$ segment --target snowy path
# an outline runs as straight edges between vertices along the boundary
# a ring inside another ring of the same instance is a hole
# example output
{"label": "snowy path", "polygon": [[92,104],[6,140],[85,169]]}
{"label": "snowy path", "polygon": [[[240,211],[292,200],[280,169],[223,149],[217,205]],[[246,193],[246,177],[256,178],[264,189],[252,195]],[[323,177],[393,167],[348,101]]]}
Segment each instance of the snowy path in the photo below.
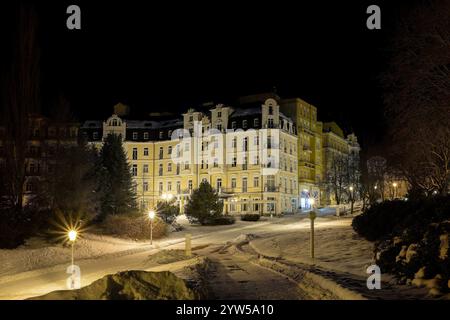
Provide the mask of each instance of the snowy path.
{"label": "snowy path", "polygon": [[241,300],[251,299],[260,300],[286,300],[307,299],[310,297],[298,287],[297,283],[280,274],[252,263],[247,256],[237,254],[230,249],[224,251],[220,251],[210,254],[208,257],[213,264],[214,270],[208,277],[208,281],[213,299],[230,300],[234,299]]}

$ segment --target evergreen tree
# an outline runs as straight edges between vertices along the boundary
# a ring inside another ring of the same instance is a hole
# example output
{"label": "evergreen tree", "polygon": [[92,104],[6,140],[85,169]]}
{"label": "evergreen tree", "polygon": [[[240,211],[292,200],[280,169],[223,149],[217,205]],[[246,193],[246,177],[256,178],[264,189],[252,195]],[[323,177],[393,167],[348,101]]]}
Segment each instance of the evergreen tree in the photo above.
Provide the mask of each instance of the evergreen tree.
{"label": "evergreen tree", "polygon": [[106,138],[100,152],[98,167],[99,190],[101,201],[101,218],[103,218],[108,214],[122,214],[134,212],[136,209],[136,196],[130,168],[123,148],[121,135],[109,134]]}
{"label": "evergreen tree", "polygon": [[175,204],[175,200],[173,200],[169,202],[165,201],[157,203],[157,207],[156,211],[158,212],[158,216],[163,219],[166,223],[170,224],[175,221],[176,218],[179,214],[179,207]]}
{"label": "evergreen tree", "polygon": [[207,181],[203,181],[200,185],[198,189],[195,189],[186,206],[186,215],[191,223],[197,223],[204,224],[208,221],[212,219],[216,218],[222,215],[223,207],[223,202],[219,198],[217,193],[211,186]]}
{"label": "evergreen tree", "polygon": [[42,176],[41,187],[39,190],[35,201],[42,207],[48,207],[54,212],[59,211],[66,215],[75,214],[83,218],[92,219],[98,214],[98,196],[96,192],[98,182],[96,178],[96,167],[97,153],[93,148],[89,148],[86,144],[81,143],[76,145],[67,147],[60,146],[56,156],[47,164],[53,169],[45,172]]}

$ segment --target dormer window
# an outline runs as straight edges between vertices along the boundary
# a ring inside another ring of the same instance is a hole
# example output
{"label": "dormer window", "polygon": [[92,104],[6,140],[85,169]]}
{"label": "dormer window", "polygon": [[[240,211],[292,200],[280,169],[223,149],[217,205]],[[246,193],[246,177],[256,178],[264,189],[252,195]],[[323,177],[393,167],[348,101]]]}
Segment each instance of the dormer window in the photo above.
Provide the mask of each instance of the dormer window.
{"label": "dormer window", "polygon": [[148,140],[149,138],[149,133],[148,132],[144,132],[144,140]]}
{"label": "dormer window", "polygon": [[133,140],[137,140],[138,138],[138,132],[133,132],[132,134],[132,138]]}
{"label": "dormer window", "polygon": [[118,126],[118,122],[117,119],[113,119],[111,122],[111,126],[115,126],[114,127]]}
{"label": "dormer window", "polygon": [[159,138],[162,139],[163,139],[164,132],[162,131],[160,131],[159,134]]}
{"label": "dormer window", "polygon": [[232,129],[236,129],[236,121],[233,121],[231,125],[232,125]]}
{"label": "dormer window", "polygon": [[273,115],[273,107],[271,106],[269,106],[268,110],[268,114],[271,115]]}
{"label": "dormer window", "polygon": [[217,113],[217,117],[220,118],[221,118],[221,111],[218,111]]}
{"label": "dormer window", "polygon": [[254,127],[259,127],[259,120],[260,119],[256,118],[254,120]]}
{"label": "dormer window", "polygon": [[242,122],[242,126],[245,130],[247,127],[247,120],[243,120]]}

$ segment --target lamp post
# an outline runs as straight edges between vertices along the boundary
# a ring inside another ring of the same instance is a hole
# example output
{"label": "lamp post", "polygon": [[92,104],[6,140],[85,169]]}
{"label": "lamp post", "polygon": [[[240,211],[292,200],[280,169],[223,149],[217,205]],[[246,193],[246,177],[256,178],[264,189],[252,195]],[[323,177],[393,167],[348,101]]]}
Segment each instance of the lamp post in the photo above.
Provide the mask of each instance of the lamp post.
{"label": "lamp post", "polygon": [[75,264],[74,263],[74,244],[76,240],[78,233],[76,230],[72,229],[68,231],[68,238],[71,243],[71,265]]}
{"label": "lamp post", "polygon": [[148,214],[148,216],[150,220],[151,225],[151,229],[150,236],[151,236],[150,243],[152,246],[152,240],[153,234],[152,236],[153,230],[153,221],[155,217],[156,214],[154,210],[150,210]]}
{"label": "lamp post", "polygon": [[310,198],[309,201],[310,204],[312,209],[309,214],[310,222],[310,228],[311,226],[310,235],[310,254],[312,259],[314,259],[314,221],[316,217],[316,213],[314,209],[314,205],[315,201],[314,198]]}
{"label": "lamp post", "polygon": [[353,186],[351,186],[349,187],[350,193],[350,198],[351,206],[351,210],[350,214],[352,215],[353,213],[354,197],[354,195],[353,190],[354,190]]}

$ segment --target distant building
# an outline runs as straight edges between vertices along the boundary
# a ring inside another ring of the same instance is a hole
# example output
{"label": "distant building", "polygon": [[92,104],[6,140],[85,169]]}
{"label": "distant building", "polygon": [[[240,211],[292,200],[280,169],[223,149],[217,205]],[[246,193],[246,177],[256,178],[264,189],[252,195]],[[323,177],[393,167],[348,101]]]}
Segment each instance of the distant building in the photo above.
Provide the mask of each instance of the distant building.
{"label": "distant building", "polygon": [[[355,134],[351,134],[345,137],[341,128],[334,122],[328,122],[323,124],[323,129],[322,136],[323,146],[322,150],[323,156],[323,166],[324,178],[331,170],[332,161],[337,157],[344,157],[354,162],[355,167],[359,164],[359,159],[360,147]],[[329,192],[326,187],[323,187],[321,200],[323,205],[336,204],[336,200],[334,197],[333,193]]]}
{"label": "distant building", "polygon": [[169,113],[153,114],[147,119],[131,119],[128,106],[119,104],[114,107],[114,114],[105,121],[86,121],[81,128],[82,135],[91,143],[100,148],[104,137],[109,134],[119,134],[123,137],[124,145],[132,170],[140,206],[146,208],[155,206],[162,196],[169,194],[174,197],[182,210],[193,189],[198,187],[202,180],[207,180],[219,193],[225,204],[224,211],[228,213],[246,213],[277,214],[309,209],[313,197],[317,206],[334,204],[333,196],[322,186],[331,160],[335,154],[346,155],[359,163],[360,146],[354,133],[345,137],[343,132],[335,122],[323,123],[317,120],[317,108],[300,99],[281,99],[273,93],[242,97],[239,100],[238,107],[209,104],[209,112],[190,109],[179,118],[168,118]]}
{"label": "distant building", "polygon": [[[80,124],[76,122],[60,122],[52,121],[50,118],[35,114],[29,116],[29,135],[25,152],[25,170],[26,178],[23,186],[24,192],[24,204],[28,202],[31,198],[35,196],[42,184],[42,177],[47,174],[52,174],[54,167],[54,158],[62,148],[72,145],[78,144],[78,132]],[[0,164],[5,162],[6,153],[5,142],[7,138],[5,133],[4,128],[0,127]]]}

